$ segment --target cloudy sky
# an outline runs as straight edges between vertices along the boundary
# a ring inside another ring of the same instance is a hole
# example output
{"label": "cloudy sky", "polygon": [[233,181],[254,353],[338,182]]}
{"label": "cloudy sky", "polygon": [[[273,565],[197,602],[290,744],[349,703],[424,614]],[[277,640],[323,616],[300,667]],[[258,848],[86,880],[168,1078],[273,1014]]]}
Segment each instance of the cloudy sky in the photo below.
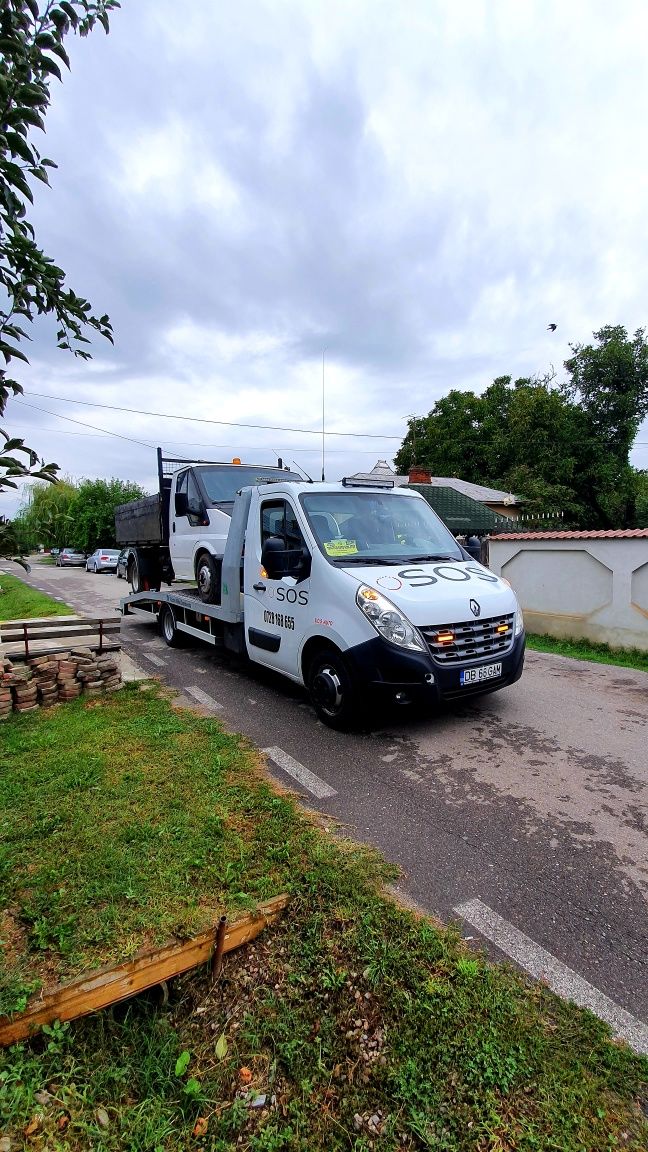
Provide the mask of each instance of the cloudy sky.
{"label": "cloudy sky", "polygon": [[[648,116],[647,9],[644,2],[453,0],[123,0],[107,38],[99,28],[86,40],[68,42],[73,71],[54,87],[44,153],[58,162],[51,189],[39,193],[33,218],[43,247],[67,272],[70,285],[114,322],[115,348],[98,338],[88,365],[54,349],[54,331],[45,323],[36,334],[29,367],[19,366],[25,400],[10,402],[4,424],[73,477],[117,476],[155,486],[155,445],[182,456],[253,462],[296,461],[316,479],[321,475],[323,408],[327,480],[368,468],[398,451],[409,414],[423,415],[451,388],[482,390],[497,376],[561,371],[571,343],[585,341],[604,323],[623,323],[629,331],[648,324],[648,167],[644,144]],[[648,431],[645,424],[632,455],[634,465],[648,468]],[[18,501],[3,496],[0,511],[12,514]]]}

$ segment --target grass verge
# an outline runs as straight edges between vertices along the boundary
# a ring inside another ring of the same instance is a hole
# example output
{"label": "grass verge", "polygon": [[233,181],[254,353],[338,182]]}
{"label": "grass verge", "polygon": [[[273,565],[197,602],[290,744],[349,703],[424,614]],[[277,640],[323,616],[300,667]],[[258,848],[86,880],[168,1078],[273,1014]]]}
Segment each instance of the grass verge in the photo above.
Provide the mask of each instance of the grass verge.
{"label": "grass verge", "polygon": [[75,614],[74,610],[64,604],[58,602],[14,576],[3,572],[0,576],[0,620],[33,619],[43,617]]}
{"label": "grass verge", "polygon": [[292,900],[284,920],[243,951],[226,956],[223,980],[213,987],[204,971],[176,980],[167,1006],[145,997],[68,1026],[53,1025],[41,1036],[0,1053],[1,1134],[58,1152],[87,1149],[173,1152],[190,1149],[313,1152],[425,1149],[465,1150],[554,1149],[566,1152],[645,1148],[648,1063],[610,1040],[605,1024],[466,949],[457,932],[416,918],[383,897],[380,884],[394,872],[377,855],[318,828],[262,778],[254,753],[241,738],[224,733],[216,721],[173,709],[160,688],[132,685],[102,701],[77,701],[48,714],[13,717],[1,731],[7,743],[0,786],[6,999],[16,1007],[33,985],[130,951],[172,931],[191,932],[225,908],[232,910],[288,888]]}
{"label": "grass verge", "polygon": [[637,649],[612,648],[605,644],[578,639],[558,639],[548,635],[527,634],[527,646],[534,650],[557,654],[581,660],[621,666],[648,672],[648,652]]}

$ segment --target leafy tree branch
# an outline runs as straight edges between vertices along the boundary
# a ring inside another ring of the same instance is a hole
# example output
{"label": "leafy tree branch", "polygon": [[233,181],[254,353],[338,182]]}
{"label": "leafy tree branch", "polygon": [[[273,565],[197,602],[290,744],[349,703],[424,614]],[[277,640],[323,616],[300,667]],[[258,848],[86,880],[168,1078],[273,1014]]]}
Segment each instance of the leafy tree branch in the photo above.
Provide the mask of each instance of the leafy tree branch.
{"label": "leafy tree branch", "polygon": [[[9,399],[24,391],[9,367],[12,361],[29,362],[22,345],[30,339],[29,328],[39,316],[48,315],[55,318],[57,346],[84,359],[89,359],[87,330],[94,331],[112,342],[112,330],[108,315],[94,316],[90,303],[67,286],[64,271],[40,247],[28,215],[34,180],[49,185],[49,171],[57,165],[42,154],[32,139],[35,129],[45,132],[45,117],[50,104],[50,85],[52,78],[62,81],[62,69],[71,66],[63,41],[72,32],[85,37],[98,22],[108,32],[110,10],[120,7],[117,0],[0,0],[0,356],[5,364],[0,370],[0,418],[4,413]],[[20,438],[11,438],[0,426],[0,488],[17,487],[20,479],[29,476],[53,483],[59,467],[44,460]]]}

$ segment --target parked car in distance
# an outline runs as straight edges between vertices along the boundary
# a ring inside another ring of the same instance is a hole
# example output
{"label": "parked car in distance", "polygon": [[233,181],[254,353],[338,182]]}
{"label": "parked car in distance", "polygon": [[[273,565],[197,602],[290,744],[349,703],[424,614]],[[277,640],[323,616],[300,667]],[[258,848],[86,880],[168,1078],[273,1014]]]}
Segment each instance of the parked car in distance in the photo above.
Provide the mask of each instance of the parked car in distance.
{"label": "parked car in distance", "polygon": [[88,557],[85,565],[87,571],[97,573],[101,571],[108,571],[115,572],[117,568],[117,563],[119,552],[117,549],[112,549],[98,548]]}
{"label": "parked car in distance", "polygon": [[122,549],[118,557],[116,571],[117,578],[127,578],[127,565],[129,549],[127,546],[126,548]]}
{"label": "parked car in distance", "polygon": [[56,558],[56,566],[85,566],[86,562],[86,557],[83,552],[69,548],[62,548]]}
{"label": "parked car in distance", "polygon": [[59,555],[60,551],[59,547],[54,547],[49,550],[51,556],[55,558]]}

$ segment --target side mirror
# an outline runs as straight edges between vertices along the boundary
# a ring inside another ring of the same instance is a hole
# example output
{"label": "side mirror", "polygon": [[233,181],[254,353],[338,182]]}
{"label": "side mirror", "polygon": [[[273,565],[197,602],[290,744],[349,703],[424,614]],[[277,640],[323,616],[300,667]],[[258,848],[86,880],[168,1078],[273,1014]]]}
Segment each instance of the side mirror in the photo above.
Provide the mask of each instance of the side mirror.
{"label": "side mirror", "polygon": [[311,560],[310,553],[305,549],[286,549],[282,537],[268,537],[262,549],[261,562],[270,579],[280,579],[284,576],[291,576],[300,581],[310,576]]}
{"label": "side mirror", "polygon": [[271,536],[266,539],[262,549],[261,562],[270,579],[277,579],[286,574],[286,551],[284,547],[283,539],[279,537]]}
{"label": "side mirror", "polygon": [[175,497],[175,512],[176,516],[186,516],[188,513],[188,498],[186,493],[176,492]]}

